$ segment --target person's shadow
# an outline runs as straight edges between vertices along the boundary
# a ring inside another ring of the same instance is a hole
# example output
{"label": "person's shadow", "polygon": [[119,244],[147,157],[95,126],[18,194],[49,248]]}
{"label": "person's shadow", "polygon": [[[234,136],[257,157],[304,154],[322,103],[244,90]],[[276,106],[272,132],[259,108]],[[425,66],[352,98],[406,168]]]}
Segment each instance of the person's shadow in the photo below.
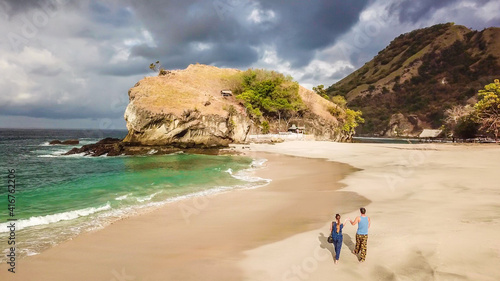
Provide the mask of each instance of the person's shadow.
{"label": "person's shadow", "polygon": [[351,236],[348,234],[343,234],[343,242],[349,249],[351,253],[354,251],[355,247],[355,245],[353,241]]}
{"label": "person's shadow", "polygon": [[325,236],[324,233],[320,233],[318,237],[319,243],[320,241],[320,246],[322,249],[326,249],[326,250],[330,251],[331,255],[332,255],[332,259],[335,260],[335,251],[333,247],[333,244],[329,243],[328,242],[328,236]]}

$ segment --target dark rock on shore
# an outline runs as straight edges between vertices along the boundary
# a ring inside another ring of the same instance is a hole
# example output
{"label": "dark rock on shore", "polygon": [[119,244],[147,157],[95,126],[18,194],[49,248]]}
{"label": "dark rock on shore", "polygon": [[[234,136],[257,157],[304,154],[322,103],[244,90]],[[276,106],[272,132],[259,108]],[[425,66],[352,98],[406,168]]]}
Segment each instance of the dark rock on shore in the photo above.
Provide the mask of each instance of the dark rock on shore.
{"label": "dark rock on shore", "polygon": [[217,146],[213,146],[209,147],[192,144],[187,145],[183,143],[179,145],[143,145],[138,143],[124,142],[122,140],[114,138],[105,138],[94,144],[85,145],[80,148],[74,148],[64,154],[65,155],[80,154],[82,153],[86,156],[100,156],[104,155],[108,156],[131,155],[162,155],[176,153],[180,152],[196,154],[216,155],[220,154],[220,149],[227,147]]}
{"label": "dark rock on shore", "polygon": [[75,139],[72,139],[63,141],[57,140],[53,140],[48,143],[51,145],[77,145],[79,144],[79,140]]}
{"label": "dark rock on shore", "polygon": [[120,155],[121,150],[120,145],[121,140],[112,138],[106,138],[94,144],[85,145],[80,148],[74,148],[63,155],[68,155],[84,153],[85,155],[98,156],[107,154],[113,156]]}

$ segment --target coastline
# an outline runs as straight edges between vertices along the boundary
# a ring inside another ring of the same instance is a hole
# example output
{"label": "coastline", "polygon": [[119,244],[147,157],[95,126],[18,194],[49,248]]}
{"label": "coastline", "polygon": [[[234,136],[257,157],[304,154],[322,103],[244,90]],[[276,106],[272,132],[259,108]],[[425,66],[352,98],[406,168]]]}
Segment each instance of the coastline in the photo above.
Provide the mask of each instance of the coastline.
{"label": "coastline", "polygon": [[[83,234],[34,256],[19,260],[16,274],[8,273],[5,264],[0,267],[0,277],[10,280],[66,280],[70,277],[74,280],[112,280],[122,274],[136,278],[131,280],[219,280],[224,279],[243,280],[243,272],[236,264],[244,251],[282,240],[295,234],[318,228],[331,218],[333,210],[327,206],[340,203],[341,198],[336,190],[342,186],[337,182],[353,170],[351,166],[315,159],[308,159],[271,154],[251,153],[246,156],[268,159],[267,167],[256,172],[259,177],[269,177],[274,179],[269,185],[255,189],[233,191],[210,197],[198,197],[168,204],[152,212],[124,219],[95,232]],[[368,201],[354,193],[347,192],[341,196],[353,203],[351,207],[344,206],[346,211],[355,209],[358,205]]]}
{"label": "coastline", "polygon": [[[28,189],[19,194],[18,201],[24,205],[16,209],[15,218],[16,252],[16,260],[20,260],[24,257],[35,255],[86,232],[98,230],[122,218],[148,212],[169,203],[197,196],[206,196],[235,189],[253,188],[267,184],[269,180],[253,177],[250,172],[260,166],[259,160],[253,162],[249,157],[229,156],[214,156],[179,154],[164,156],[132,157],[103,157],[99,158],[80,156],[58,156],[56,149],[48,150],[37,145],[33,149],[37,154],[17,166],[17,175],[25,186],[37,192],[35,197]],[[0,212],[0,252],[6,253],[15,241],[8,240],[9,231],[8,212]],[[67,182],[60,184],[38,186],[36,181],[42,183],[50,180]],[[11,258],[1,255],[0,264]],[[52,155],[51,160],[42,156],[47,154]],[[60,171],[52,176],[51,169]],[[24,163],[43,164],[26,166]],[[41,177],[31,176],[39,173]],[[43,167],[49,167],[49,172]]]}
{"label": "coastline", "polygon": [[[0,277],[9,280],[66,280],[70,275],[72,280],[119,280],[126,277],[130,280],[323,280],[334,277],[343,280],[495,280],[500,274],[500,244],[496,238],[500,228],[500,196],[497,173],[500,147],[495,145],[403,144],[359,144],[302,141],[276,144],[255,144],[235,147],[247,156],[268,158],[267,167],[256,172],[256,176],[273,178],[271,184],[260,188],[223,193],[213,197],[173,203],[147,214],[122,220],[98,232],[83,235],[40,254],[19,261],[19,273],[6,275],[8,267],[0,265]],[[333,213],[340,213],[343,218],[358,216],[360,206],[365,206],[372,223],[369,236],[367,260],[361,265],[350,251],[355,243],[355,228],[349,225],[344,228],[344,241],[339,265],[333,265],[333,247],[326,242]]]}

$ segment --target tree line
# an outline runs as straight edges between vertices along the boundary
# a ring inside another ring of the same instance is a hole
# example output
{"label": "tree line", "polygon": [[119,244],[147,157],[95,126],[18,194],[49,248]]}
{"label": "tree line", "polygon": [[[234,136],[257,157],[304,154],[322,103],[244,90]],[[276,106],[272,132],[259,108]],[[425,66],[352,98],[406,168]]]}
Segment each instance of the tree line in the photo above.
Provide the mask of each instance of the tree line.
{"label": "tree line", "polygon": [[495,79],[494,82],[486,85],[478,92],[479,100],[474,106],[468,105],[463,106],[461,105],[455,106],[445,111],[445,124],[443,128],[447,134],[450,134],[454,137],[465,139],[476,137],[479,133],[493,136],[497,141],[500,131],[500,83],[499,79]]}

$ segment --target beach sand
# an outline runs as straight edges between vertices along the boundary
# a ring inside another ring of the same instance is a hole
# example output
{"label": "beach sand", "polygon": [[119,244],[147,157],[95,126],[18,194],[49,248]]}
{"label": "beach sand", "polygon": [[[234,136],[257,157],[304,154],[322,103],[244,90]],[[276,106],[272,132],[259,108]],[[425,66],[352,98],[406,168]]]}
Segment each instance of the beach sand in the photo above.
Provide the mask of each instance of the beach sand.
{"label": "beach sand", "polygon": [[[319,142],[312,143],[288,142],[277,145],[252,145],[252,150],[268,151],[297,156],[324,158],[349,164],[362,170],[349,175],[342,183],[348,185],[342,190],[355,192],[373,201],[365,207],[372,223],[369,233],[367,257],[365,263],[359,264],[355,256],[349,252],[355,242],[355,228],[349,225],[344,228],[344,245],[338,265],[318,254],[318,247],[329,246],[323,243],[319,246],[318,236],[328,225],[316,230],[298,234],[282,241],[257,248],[246,252],[246,257],[240,263],[248,280],[327,280],[333,278],[337,280],[500,280],[500,241],[498,237],[500,230],[500,145],[456,145],[434,144],[401,145],[389,144],[354,144]],[[360,213],[356,211],[342,215],[353,218]],[[289,253],[283,254],[283,249],[292,249]]]}
{"label": "beach sand", "polygon": [[[96,232],[84,234],[41,253],[18,261],[15,274],[8,273],[6,264],[0,266],[0,280],[329,280],[334,278],[338,280],[498,280],[500,273],[500,241],[497,237],[500,232],[500,177],[499,173],[500,145],[462,145],[422,144],[410,145],[388,144],[354,144],[323,142],[286,142],[274,145],[260,144],[241,150],[250,156],[270,159],[256,175],[273,179],[272,183],[262,188],[236,191],[172,203],[149,213],[124,219]],[[356,227],[348,225],[344,227],[344,243],[339,264],[334,266],[332,245],[326,242],[332,217],[336,213],[355,219],[362,205],[373,222],[369,234],[367,260],[360,264],[350,250],[354,247]]]}

